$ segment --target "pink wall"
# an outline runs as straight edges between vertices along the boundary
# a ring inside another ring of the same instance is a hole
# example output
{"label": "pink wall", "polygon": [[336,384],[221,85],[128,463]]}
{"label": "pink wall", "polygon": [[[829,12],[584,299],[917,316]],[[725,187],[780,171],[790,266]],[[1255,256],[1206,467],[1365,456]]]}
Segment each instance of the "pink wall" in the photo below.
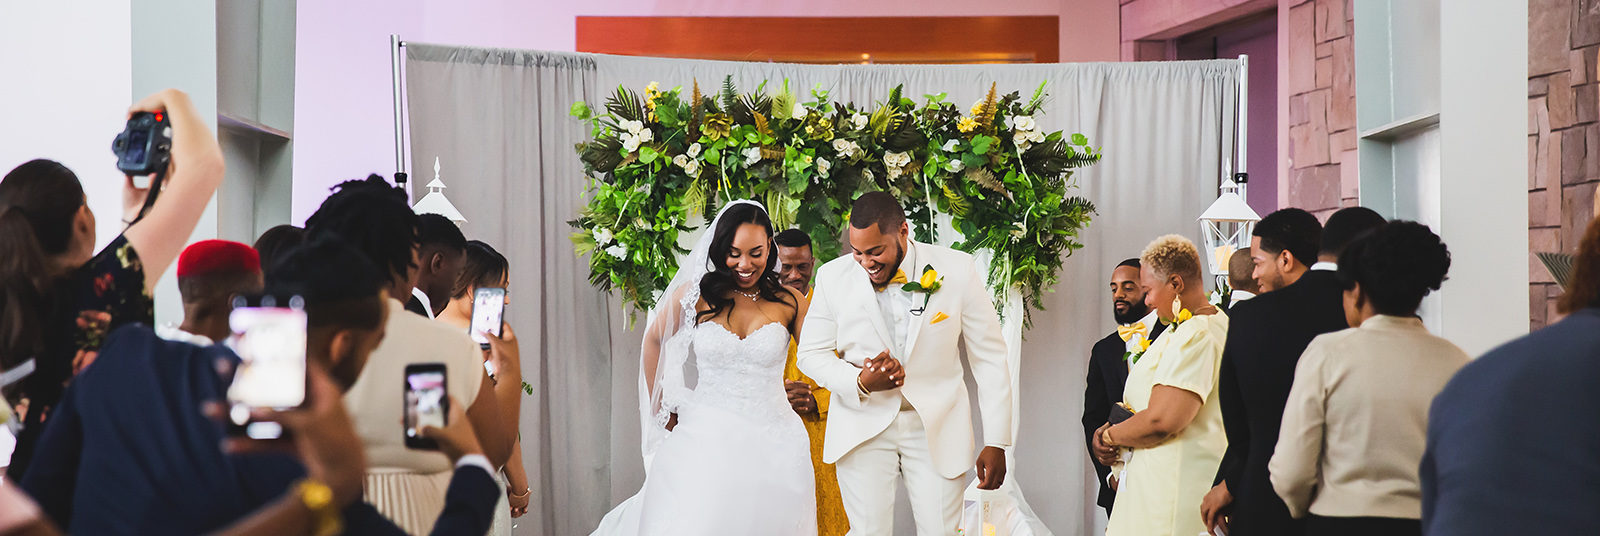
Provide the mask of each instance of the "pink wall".
{"label": "pink wall", "polygon": [[300,2],[297,15],[293,221],[303,222],[337,182],[375,172],[389,175],[395,171],[388,34],[398,34],[406,40],[479,46],[570,51],[574,48],[577,15],[615,16],[977,16],[1060,15],[1061,61],[1116,61],[1119,53],[1118,0],[1022,0],[988,3],[959,0],[814,0],[806,3],[739,0],[596,0],[580,1],[480,0],[344,0],[337,2]]}

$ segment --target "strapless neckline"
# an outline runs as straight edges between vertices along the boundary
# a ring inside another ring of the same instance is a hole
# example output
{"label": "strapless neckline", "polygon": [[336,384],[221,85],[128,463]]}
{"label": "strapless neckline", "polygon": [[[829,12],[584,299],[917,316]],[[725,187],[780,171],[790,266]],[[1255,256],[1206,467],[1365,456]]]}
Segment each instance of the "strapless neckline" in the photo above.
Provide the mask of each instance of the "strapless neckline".
{"label": "strapless neckline", "polygon": [[712,325],[718,328],[725,333],[734,337],[741,341],[754,337],[766,329],[774,326],[783,327],[784,325],[775,321],[769,322],[745,335],[741,336],[733,332],[718,322],[712,321],[707,323]]}

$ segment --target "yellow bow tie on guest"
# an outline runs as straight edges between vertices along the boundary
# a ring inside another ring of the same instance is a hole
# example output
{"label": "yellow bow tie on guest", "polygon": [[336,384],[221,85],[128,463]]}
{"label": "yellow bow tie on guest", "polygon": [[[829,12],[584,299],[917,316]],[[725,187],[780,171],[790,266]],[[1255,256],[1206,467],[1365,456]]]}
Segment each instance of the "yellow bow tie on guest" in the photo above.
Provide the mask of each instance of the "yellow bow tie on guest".
{"label": "yellow bow tie on guest", "polygon": [[1118,326],[1117,331],[1120,338],[1125,342],[1129,341],[1136,334],[1143,336],[1148,337],[1148,328],[1141,322],[1137,322],[1133,324],[1125,326]]}
{"label": "yellow bow tie on guest", "polygon": [[909,282],[909,279],[903,269],[897,271],[890,281],[881,286],[875,286],[876,291],[881,292],[892,285],[903,285]]}

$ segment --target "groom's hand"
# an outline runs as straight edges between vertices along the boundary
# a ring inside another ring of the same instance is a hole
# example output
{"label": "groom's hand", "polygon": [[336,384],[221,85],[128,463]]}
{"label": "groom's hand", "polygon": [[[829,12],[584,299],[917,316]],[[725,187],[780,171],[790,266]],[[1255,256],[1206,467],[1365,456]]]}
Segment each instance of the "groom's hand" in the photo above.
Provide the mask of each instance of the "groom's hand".
{"label": "groom's hand", "polygon": [[976,470],[978,481],[978,488],[984,490],[995,490],[1003,483],[1006,473],[1006,463],[1003,448],[988,446],[981,451],[976,461]]}
{"label": "groom's hand", "polygon": [[902,386],[904,381],[904,371],[899,362],[890,356],[886,349],[876,356],[865,361],[859,377],[861,384],[869,392],[875,392],[891,390]]}

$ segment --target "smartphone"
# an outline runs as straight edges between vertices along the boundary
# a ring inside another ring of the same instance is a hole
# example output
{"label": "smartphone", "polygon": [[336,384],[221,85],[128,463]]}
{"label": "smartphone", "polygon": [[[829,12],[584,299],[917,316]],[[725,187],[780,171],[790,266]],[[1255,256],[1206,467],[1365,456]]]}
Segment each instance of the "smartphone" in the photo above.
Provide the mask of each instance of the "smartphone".
{"label": "smartphone", "polygon": [[502,288],[485,287],[475,289],[472,314],[472,320],[469,330],[469,334],[484,350],[489,348],[488,339],[481,334],[486,331],[492,333],[497,337],[502,336],[502,327],[506,290]]}
{"label": "smartphone", "polygon": [[443,363],[409,364],[405,369],[403,399],[405,445],[409,448],[416,449],[437,450],[438,446],[434,440],[422,437],[419,433],[424,426],[443,427],[447,425],[447,417],[449,410],[449,401],[446,390],[447,371]]}
{"label": "smartphone", "polygon": [[231,334],[227,343],[241,359],[226,395],[229,403],[228,427],[231,433],[257,439],[278,439],[284,437],[284,431],[278,423],[251,419],[250,414],[253,409],[288,409],[302,406],[305,402],[307,387],[306,341],[307,318],[299,297],[289,298],[289,307],[278,307],[272,297],[262,297],[253,306],[240,298],[229,317]]}

